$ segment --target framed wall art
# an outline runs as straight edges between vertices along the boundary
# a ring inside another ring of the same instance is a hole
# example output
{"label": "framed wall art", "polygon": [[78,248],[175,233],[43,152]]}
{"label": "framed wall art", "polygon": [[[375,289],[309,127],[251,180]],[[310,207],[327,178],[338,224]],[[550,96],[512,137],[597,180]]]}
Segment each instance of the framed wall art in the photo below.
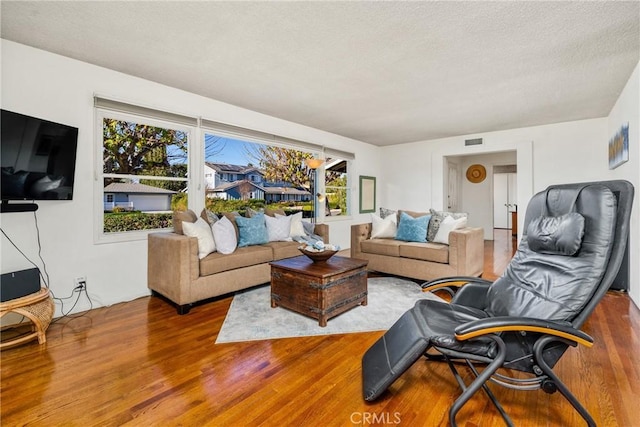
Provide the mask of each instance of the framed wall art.
{"label": "framed wall art", "polygon": [[376,208],[376,178],[369,176],[360,176],[359,179],[360,198],[359,199],[359,213],[374,213]]}
{"label": "framed wall art", "polygon": [[627,123],[623,124],[616,134],[609,140],[608,151],[609,169],[614,169],[629,160],[629,124]]}

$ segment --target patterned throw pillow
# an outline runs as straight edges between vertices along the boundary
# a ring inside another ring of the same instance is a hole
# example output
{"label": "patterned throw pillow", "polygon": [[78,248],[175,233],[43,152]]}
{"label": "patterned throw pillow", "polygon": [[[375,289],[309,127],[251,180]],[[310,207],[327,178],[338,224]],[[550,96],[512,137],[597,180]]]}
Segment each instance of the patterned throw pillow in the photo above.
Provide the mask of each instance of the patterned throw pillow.
{"label": "patterned throw pillow", "polygon": [[238,247],[242,247],[267,243],[269,241],[265,218],[263,213],[259,213],[250,218],[245,218],[240,216],[236,217],[236,223],[238,227],[239,236],[238,241]]}
{"label": "patterned throw pillow", "polygon": [[414,218],[406,213],[405,212],[401,212],[400,220],[395,238],[397,240],[412,242],[419,242],[423,243],[427,241],[426,238],[428,225],[430,220],[430,215],[425,215],[420,217]]}
{"label": "patterned throw pillow", "polygon": [[203,209],[200,216],[211,226],[220,219],[219,218],[215,213],[206,209]]}
{"label": "patterned throw pillow", "polygon": [[398,213],[394,210],[389,209],[382,207],[379,208],[380,214],[380,218],[384,219],[389,216],[394,215],[395,215]]}
{"label": "patterned throw pillow", "polygon": [[272,217],[265,214],[264,218],[266,221],[266,225],[268,236],[269,242],[276,241],[291,241],[290,233],[291,227],[291,217],[287,216]]}
{"label": "patterned throw pillow", "polygon": [[439,229],[441,224],[445,217],[450,216],[454,219],[467,218],[467,213],[456,213],[440,211],[437,211],[433,209],[430,209],[431,218],[428,229],[427,234],[427,241],[433,242]]}

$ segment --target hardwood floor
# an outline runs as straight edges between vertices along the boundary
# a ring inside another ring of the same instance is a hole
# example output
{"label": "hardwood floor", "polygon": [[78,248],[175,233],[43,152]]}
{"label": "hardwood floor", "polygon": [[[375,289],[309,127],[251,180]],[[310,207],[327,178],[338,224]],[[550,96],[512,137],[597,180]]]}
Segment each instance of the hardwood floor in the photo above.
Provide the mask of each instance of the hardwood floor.
{"label": "hardwood floor", "polygon": [[[82,317],[60,321],[49,328],[45,346],[34,342],[1,352],[1,422],[3,426],[119,425],[146,426],[172,425],[195,426],[331,426],[374,425],[433,426],[448,425],[447,409],[460,392],[447,366],[438,362],[418,361],[376,403],[366,404],[361,397],[361,356],[384,332],[350,334],[225,344],[214,344],[230,303],[230,297],[196,307],[186,316],[178,316],[174,307],[157,298],[146,297],[133,301],[91,311]],[[640,400],[640,313],[626,294],[609,293],[583,328],[596,339],[594,348],[571,348],[556,367],[560,376],[585,405],[600,426],[639,426],[637,407]],[[539,390],[525,392],[490,386],[518,426],[583,426],[583,421],[558,392],[550,396]],[[503,426],[503,422],[484,394],[477,394],[458,415],[459,426]],[[510,258],[513,248],[510,236],[498,232],[496,240],[485,244],[486,277],[493,278],[501,273]]]}

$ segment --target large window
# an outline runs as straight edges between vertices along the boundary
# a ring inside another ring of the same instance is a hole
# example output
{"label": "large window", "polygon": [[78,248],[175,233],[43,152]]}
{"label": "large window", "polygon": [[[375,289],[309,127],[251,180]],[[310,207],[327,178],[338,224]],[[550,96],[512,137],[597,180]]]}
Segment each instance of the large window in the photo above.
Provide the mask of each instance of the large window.
{"label": "large window", "polygon": [[350,215],[350,181],[348,172],[349,168],[350,160],[341,157],[348,157],[344,155],[340,157],[328,157],[325,166],[325,196],[326,202],[325,215],[333,217],[340,215]]}
{"label": "large window", "polygon": [[172,227],[172,210],[182,210],[187,208],[190,129],[173,123],[135,116],[130,114],[98,110],[98,120],[101,127],[101,176],[98,180],[101,184],[102,214],[102,235],[168,228]]}
{"label": "large window", "polygon": [[[198,212],[204,207],[216,212],[237,211],[244,214],[248,209],[281,209],[290,213],[302,211],[304,217],[318,219],[349,215],[350,182],[348,171],[354,154],[326,149],[322,146],[195,117],[181,115],[96,97],[96,137],[98,141],[96,157],[96,210],[99,214],[96,230],[96,241],[114,241],[146,238],[148,230],[172,228],[172,211],[190,208]],[[305,161],[311,158],[321,158],[325,160],[321,167],[312,170]]]}
{"label": "large window", "polygon": [[306,159],[322,157],[322,150],[305,150],[292,146],[256,142],[250,141],[251,135],[244,139],[239,137],[231,138],[205,131],[205,173],[213,179],[207,179],[205,199],[205,207],[214,212],[237,211],[242,213],[249,208],[256,209],[264,208],[283,210],[291,213],[302,211],[304,217],[313,219],[315,210],[315,217],[348,215],[348,161],[340,158],[328,158],[322,167],[316,171],[307,166]]}

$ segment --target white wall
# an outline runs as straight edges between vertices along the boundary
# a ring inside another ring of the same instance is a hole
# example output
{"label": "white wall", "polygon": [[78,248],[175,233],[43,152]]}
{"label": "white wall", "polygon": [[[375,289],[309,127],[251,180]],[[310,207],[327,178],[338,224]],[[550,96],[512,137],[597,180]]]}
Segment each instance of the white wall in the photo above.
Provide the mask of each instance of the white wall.
{"label": "white wall", "polygon": [[[629,122],[629,149],[630,157],[629,161],[612,170],[606,170],[607,179],[625,179],[631,182],[635,188],[635,196],[632,214],[631,227],[630,262],[631,266],[630,277],[631,285],[630,294],[636,305],[640,306],[640,265],[637,261],[640,257],[640,70],[640,63],[636,67],[610,114],[607,123],[607,141],[617,132],[623,123]],[[608,163],[601,167],[608,168]],[[601,150],[606,149],[606,144]]]}
{"label": "white wall", "polygon": [[[633,183],[637,192],[640,187],[639,106],[640,101],[639,74],[637,66],[609,117],[470,135],[384,147],[382,149],[386,165],[382,182],[380,205],[393,209],[402,208],[414,210],[424,210],[430,208],[442,209],[444,205],[444,164],[447,156],[487,155],[512,150],[517,151],[518,177],[518,205],[524,209],[532,195],[552,184],[617,179],[626,179]],[[630,161],[614,170],[608,170],[608,141],[626,120],[630,125]],[[638,194],[636,194],[631,231],[631,259],[639,259],[640,236],[638,214]],[[636,304],[640,306],[640,264],[632,262],[630,295]],[[483,138],[483,146],[464,147],[464,139]],[[518,215],[518,229],[520,234],[524,215]]]}
{"label": "white wall", "polygon": [[[147,240],[119,243],[95,244],[93,234],[95,197],[93,185],[96,149],[94,134],[95,125],[93,103],[94,94],[131,103],[188,115],[194,115],[355,153],[356,159],[352,172],[356,188],[352,191],[351,206],[357,211],[357,175],[376,175],[380,167],[380,151],[374,146],[233,106],[176,89],[11,42],[3,39],[1,46],[2,71],[2,108],[78,127],[79,135],[74,195],[74,201],[42,201],[37,215],[42,251],[50,279],[50,287],[58,298],[72,295],[73,279],[82,276],[87,277],[87,288],[95,307],[130,300],[147,294]],[[39,265],[35,218],[32,213],[5,213],[0,216],[0,225],[26,255]],[[2,237],[2,272],[14,271],[32,266]],[[330,223],[330,242],[349,248],[349,227],[355,218],[341,218]],[[82,300],[74,311],[89,309],[89,302]]]}

